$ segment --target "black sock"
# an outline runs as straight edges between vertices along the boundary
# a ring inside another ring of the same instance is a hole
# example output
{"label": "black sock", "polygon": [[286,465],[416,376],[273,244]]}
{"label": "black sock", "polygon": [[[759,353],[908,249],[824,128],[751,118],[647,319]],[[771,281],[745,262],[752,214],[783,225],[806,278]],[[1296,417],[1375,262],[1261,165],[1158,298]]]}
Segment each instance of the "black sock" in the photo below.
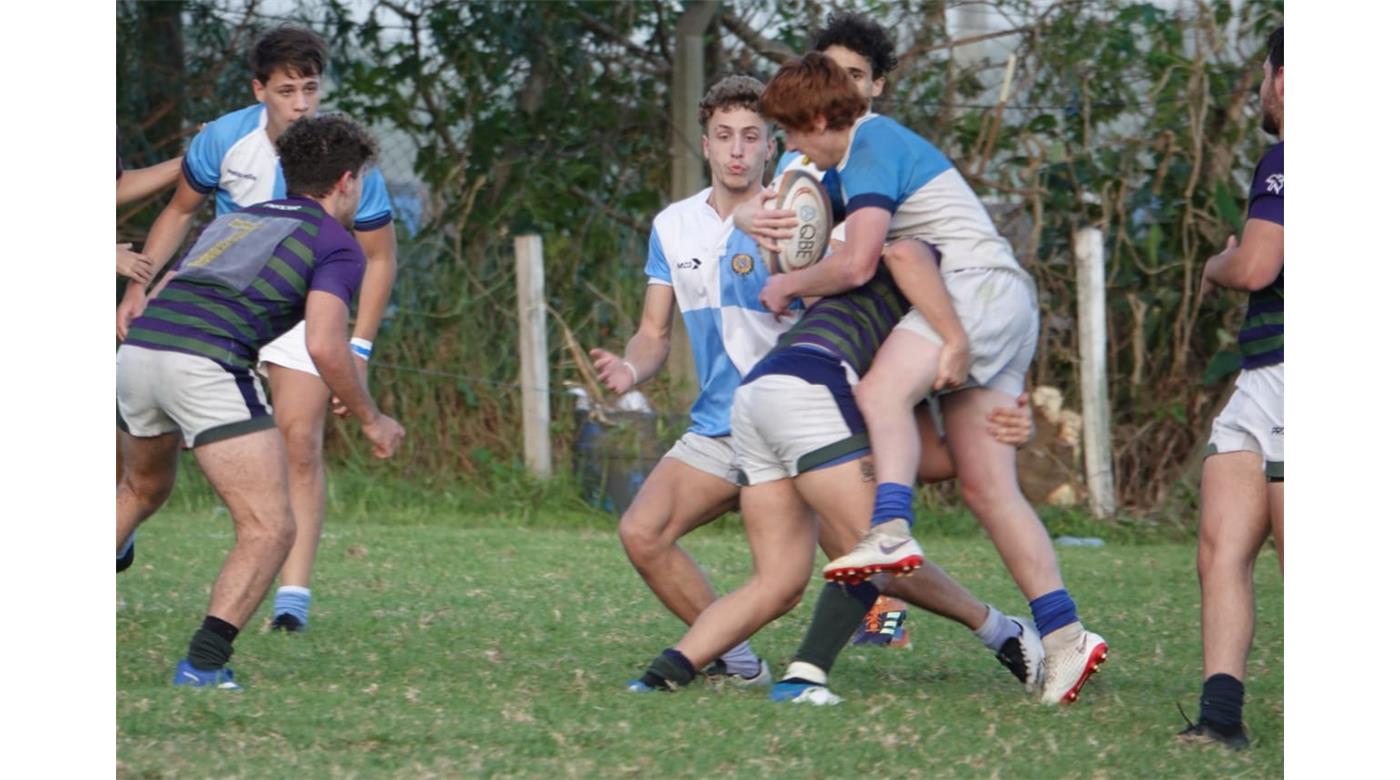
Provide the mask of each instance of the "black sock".
{"label": "black sock", "polygon": [[694,665],[681,653],[669,647],[653,660],[641,679],[646,684],[653,688],[662,689],[674,689],[689,684],[697,674]]}
{"label": "black sock", "polygon": [[1227,674],[1220,673],[1211,676],[1204,682],[1200,699],[1200,720],[1226,736],[1232,736],[1242,729],[1242,712],[1244,700],[1244,686],[1241,681]]}
{"label": "black sock", "polygon": [[844,586],[829,582],[821,589],[813,615],[812,622],[793,660],[813,664],[825,672],[830,672],[837,657],[860,625],[861,621],[880,595],[880,591],[868,581],[855,586]]}
{"label": "black sock", "polygon": [[217,669],[225,665],[234,653],[233,642],[239,632],[238,628],[216,617],[206,616],[200,629],[195,633],[190,642],[187,656],[190,663],[195,669],[206,671]]}

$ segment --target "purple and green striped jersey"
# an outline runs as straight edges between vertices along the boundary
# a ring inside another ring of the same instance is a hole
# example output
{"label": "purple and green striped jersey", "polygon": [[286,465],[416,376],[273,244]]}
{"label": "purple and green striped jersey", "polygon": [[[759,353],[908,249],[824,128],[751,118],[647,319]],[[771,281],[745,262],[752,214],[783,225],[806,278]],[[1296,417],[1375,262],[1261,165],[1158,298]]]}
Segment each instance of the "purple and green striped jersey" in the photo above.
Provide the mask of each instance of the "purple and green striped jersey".
{"label": "purple and green striped jersey", "polygon": [[[1282,266],[1275,280],[1267,287],[1250,293],[1246,315],[1239,336],[1239,342],[1243,355],[1242,368],[1253,369],[1282,363],[1284,359],[1284,274]],[[1284,222],[1284,144],[1280,142],[1267,151],[1255,169],[1251,186],[1247,219],[1262,219],[1282,226]]]}
{"label": "purple and green striped jersey", "polygon": [[880,346],[911,306],[899,290],[882,260],[873,278],[863,286],[838,295],[824,297],[810,307],[799,321],[780,338],[774,352],[784,348],[802,345],[817,346],[848,363],[858,376],[863,376],[869,369]]}
{"label": "purple and green striped jersey", "polygon": [[143,315],[134,320],[125,343],[202,356],[231,367],[252,368],[256,363],[259,349],[303,320],[307,297],[313,289],[333,294],[350,306],[365,270],[365,255],[351,234],[312,199],[294,197],[258,204],[216,218],[179,263],[169,284],[149,303]]}

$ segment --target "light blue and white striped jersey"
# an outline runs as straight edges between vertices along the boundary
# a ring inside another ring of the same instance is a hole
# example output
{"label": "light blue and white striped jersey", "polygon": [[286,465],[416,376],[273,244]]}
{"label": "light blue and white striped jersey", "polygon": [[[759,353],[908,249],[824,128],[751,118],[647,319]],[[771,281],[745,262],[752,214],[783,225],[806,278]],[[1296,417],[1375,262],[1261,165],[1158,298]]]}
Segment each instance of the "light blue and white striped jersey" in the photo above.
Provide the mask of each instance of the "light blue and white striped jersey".
{"label": "light blue and white striped jersey", "polygon": [[773,317],[758,300],[769,273],[756,241],[734,227],[732,218],[722,220],[708,202],[711,187],[695,195],[666,207],[653,221],[646,270],[648,283],[671,286],[690,339],[700,390],[691,410],[691,431],[706,436],[728,436],[733,395],[741,379],[776,343],[779,336],[795,323],[802,309],[796,301],[791,311],[781,318]]}
{"label": "light blue and white striped jersey", "polygon": [[847,214],[864,207],[879,207],[892,213],[887,242],[906,237],[918,238],[938,247],[942,253],[941,268],[943,272],[973,268],[1002,268],[1025,273],[1014,257],[1009,243],[1001,237],[982,203],[946,156],[929,142],[888,117],[868,113],[856,121],[846,156],[837,166]]}
{"label": "light blue and white striped jersey", "polygon": [[[192,141],[182,164],[184,179],[196,190],[205,194],[215,191],[216,215],[223,215],[254,204],[287,197],[285,182],[274,144],[265,131],[267,118],[265,106],[260,103],[225,115],[207,124]],[[393,217],[385,181],[376,167],[366,174],[353,229],[360,231],[373,230],[389,223]]]}

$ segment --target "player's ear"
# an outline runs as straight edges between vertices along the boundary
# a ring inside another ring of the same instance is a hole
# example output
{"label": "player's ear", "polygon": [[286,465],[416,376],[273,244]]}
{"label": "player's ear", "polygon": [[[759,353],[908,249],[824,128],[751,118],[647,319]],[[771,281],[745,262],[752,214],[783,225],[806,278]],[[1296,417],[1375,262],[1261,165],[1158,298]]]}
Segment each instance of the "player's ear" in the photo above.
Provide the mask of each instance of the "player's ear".
{"label": "player's ear", "polygon": [[251,79],[252,90],[256,100],[261,103],[265,102],[266,90],[266,86],[256,78]]}
{"label": "player's ear", "polygon": [[355,177],[355,173],[347,170],[342,173],[335,186],[337,192],[348,193],[353,186],[353,181]]}
{"label": "player's ear", "polygon": [[878,97],[882,95],[885,84],[885,77],[881,77],[873,80],[872,82],[872,97]]}
{"label": "player's ear", "polygon": [[710,157],[708,139],[708,134],[706,131],[702,131],[702,135],[701,139],[702,145],[702,158],[709,161]]}

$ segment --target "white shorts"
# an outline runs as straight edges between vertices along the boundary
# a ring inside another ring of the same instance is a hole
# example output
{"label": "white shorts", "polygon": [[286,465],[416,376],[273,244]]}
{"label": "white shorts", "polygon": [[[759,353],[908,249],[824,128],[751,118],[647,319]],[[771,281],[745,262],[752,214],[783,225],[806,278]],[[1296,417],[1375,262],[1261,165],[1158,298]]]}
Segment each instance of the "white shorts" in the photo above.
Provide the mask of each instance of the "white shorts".
{"label": "white shorts", "polygon": [[[1039,336],[1039,315],[1034,284],[1023,272],[997,268],[973,268],[947,272],[943,277],[958,317],[969,338],[971,361],[968,382],[959,389],[979,386],[1000,391],[1014,397],[1024,391],[1025,377],[1033,359]],[[941,347],[943,341],[917,309],[911,309],[896,326],[896,330],[907,330]]]}
{"label": "white shorts", "polygon": [[275,427],[275,421],[260,383],[250,370],[226,367],[203,356],[123,344],[116,354],[118,426],[134,437],[152,437],[180,431],[186,446],[193,447],[244,434]]}
{"label": "white shorts", "polygon": [[740,386],[736,393],[731,422],[739,465],[748,486],[784,479],[868,453],[869,440],[849,384],[844,381],[845,391],[787,374],[767,374]]}
{"label": "white shorts", "polygon": [[1223,410],[1213,423],[1206,457],[1219,453],[1246,451],[1261,455],[1266,476],[1272,480],[1282,481],[1284,468],[1284,367],[1281,363],[1261,368],[1241,370],[1236,381],[1234,393]]}
{"label": "white shorts", "polygon": [[267,364],[273,364],[292,369],[315,376],[319,376],[306,345],[306,323],[303,319],[285,333],[267,344],[260,350],[258,370],[261,375],[267,376]]}
{"label": "white shorts", "polygon": [[730,436],[713,437],[687,431],[663,457],[673,458],[699,470],[725,480],[736,486],[740,484],[740,475],[735,459],[735,450]]}

